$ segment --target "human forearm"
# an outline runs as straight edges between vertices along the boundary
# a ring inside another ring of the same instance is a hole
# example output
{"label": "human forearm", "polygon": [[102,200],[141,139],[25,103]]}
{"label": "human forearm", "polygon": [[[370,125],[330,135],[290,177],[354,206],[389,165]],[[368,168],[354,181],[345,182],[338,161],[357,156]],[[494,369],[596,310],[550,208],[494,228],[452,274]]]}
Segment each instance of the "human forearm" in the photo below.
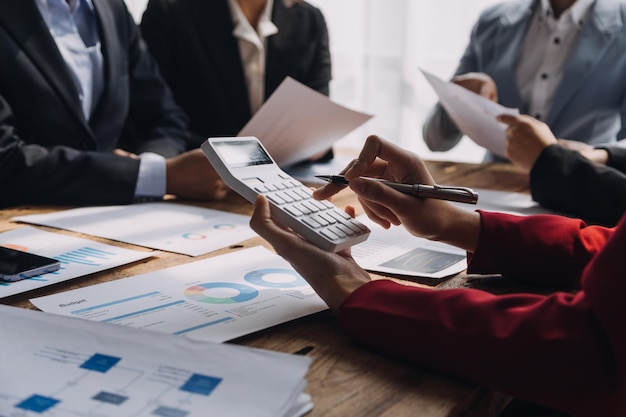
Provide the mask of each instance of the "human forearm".
{"label": "human forearm", "polygon": [[[552,146],[545,149],[538,158],[530,172],[530,186],[533,199],[546,207],[581,217],[586,220],[608,225],[615,225],[626,209],[626,174],[609,166],[594,163],[588,160],[575,151],[558,146]],[[612,158],[619,167],[619,157]],[[613,152],[621,152],[620,148]]]}
{"label": "human forearm", "polygon": [[433,370],[451,375],[526,399],[568,411],[580,411],[595,395],[604,395],[611,384],[611,375],[604,362],[603,339],[598,337],[599,327],[583,300],[563,293],[549,297],[527,294],[496,296],[480,291],[464,289],[454,290],[433,290],[406,286],[386,280],[378,280],[365,285],[355,291],[341,306],[338,316],[340,326],[347,335],[357,341],[382,352]]}
{"label": "human forearm", "polygon": [[581,274],[591,258],[600,251],[612,229],[596,226],[588,226],[581,220],[552,215],[518,216],[501,213],[487,212],[480,211],[481,217],[480,240],[476,250],[469,259],[468,273],[492,274],[494,273],[547,285],[571,288],[579,287]]}

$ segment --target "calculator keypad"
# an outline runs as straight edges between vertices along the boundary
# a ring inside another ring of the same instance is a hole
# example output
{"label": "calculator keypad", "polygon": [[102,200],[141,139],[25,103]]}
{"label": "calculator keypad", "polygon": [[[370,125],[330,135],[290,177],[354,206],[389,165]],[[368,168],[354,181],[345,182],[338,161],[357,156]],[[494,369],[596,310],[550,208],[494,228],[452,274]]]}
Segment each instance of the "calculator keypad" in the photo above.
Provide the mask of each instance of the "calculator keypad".
{"label": "calculator keypad", "polygon": [[254,187],[256,191],[264,195],[272,203],[329,240],[336,241],[362,234],[370,230],[346,213],[338,209],[328,201],[318,201],[313,198],[311,190],[289,177],[282,178],[278,181],[258,184]]}

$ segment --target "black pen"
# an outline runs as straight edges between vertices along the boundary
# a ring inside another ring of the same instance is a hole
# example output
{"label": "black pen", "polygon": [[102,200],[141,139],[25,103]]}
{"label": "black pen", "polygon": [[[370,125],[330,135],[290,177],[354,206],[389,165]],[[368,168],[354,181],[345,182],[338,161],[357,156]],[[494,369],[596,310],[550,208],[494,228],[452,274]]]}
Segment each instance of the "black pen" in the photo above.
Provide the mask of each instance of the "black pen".
{"label": "black pen", "polygon": [[[476,204],[478,200],[478,194],[469,188],[463,187],[442,186],[438,185],[412,184],[402,184],[375,178],[364,178],[381,182],[390,187],[402,193],[412,195],[421,198],[427,198],[444,200],[472,204]],[[316,178],[335,184],[348,185],[349,181],[342,175],[316,175]]]}

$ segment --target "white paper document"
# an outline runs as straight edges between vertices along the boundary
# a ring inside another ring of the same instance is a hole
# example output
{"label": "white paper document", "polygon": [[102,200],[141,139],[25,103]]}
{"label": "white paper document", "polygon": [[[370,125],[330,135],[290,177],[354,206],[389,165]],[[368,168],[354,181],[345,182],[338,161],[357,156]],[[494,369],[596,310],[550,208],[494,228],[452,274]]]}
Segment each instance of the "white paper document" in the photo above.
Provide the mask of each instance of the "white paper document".
{"label": "white paper document", "polygon": [[466,252],[453,246],[413,236],[402,226],[393,226],[389,229],[385,229],[371,221],[364,214],[357,218],[370,228],[371,232],[367,241],[352,247],[352,255],[359,265],[365,269],[374,272],[397,274],[407,276],[429,278],[443,278],[461,272],[466,269]]}
{"label": "white paper document", "polygon": [[256,247],[149,273],[30,300],[36,307],[46,312],[132,327],[142,328],[217,342],[222,342],[327,309],[326,305],[300,275],[283,259],[262,247]]}
{"label": "white paper document", "polygon": [[90,207],[79,208],[51,213],[14,217],[12,220],[69,230],[151,248],[194,256],[200,255],[244,241],[257,235],[249,228],[249,217],[222,211],[167,202],[151,202],[129,205]]}
{"label": "white paper document", "polygon": [[297,408],[311,409],[310,397],[302,394],[306,384],[305,376],[311,362],[310,358],[233,345],[193,341],[180,337],[62,317],[14,307],[0,306],[0,350],[2,354],[2,371],[0,375],[0,414],[8,416],[40,416],[77,417],[100,416],[131,417],[255,417],[300,416]]}
{"label": "white paper document", "polygon": [[239,133],[238,136],[254,136],[259,139],[278,165],[284,167],[309,158],[318,153],[327,150],[338,140],[370,119],[371,115],[351,110],[333,102],[326,96],[302,84],[288,76],[274,92]]}
{"label": "white paper document", "polygon": [[489,211],[493,211],[519,215],[552,214],[567,215],[546,208],[535,202],[529,194],[481,189],[473,189],[479,196],[477,205],[471,205],[459,203],[452,203],[464,209],[473,211],[479,209]]}
{"label": "white paper document", "polygon": [[479,145],[500,156],[505,156],[505,133],[506,125],[496,121],[496,116],[503,114],[519,115],[518,109],[507,108],[458,85],[451,82],[447,82],[426,71],[421,70],[424,75],[437,94],[442,105],[450,117],[461,131]]}
{"label": "white paper document", "polygon": [[154,252],[143,252],[121,248],[84,239],[44,231],[28,226],[0,233],[0,245],[60,260],[61,265],[60,270],[14,282],[0,281],[0,298],[6,297],[65,281],[147,258],[153,256]]}

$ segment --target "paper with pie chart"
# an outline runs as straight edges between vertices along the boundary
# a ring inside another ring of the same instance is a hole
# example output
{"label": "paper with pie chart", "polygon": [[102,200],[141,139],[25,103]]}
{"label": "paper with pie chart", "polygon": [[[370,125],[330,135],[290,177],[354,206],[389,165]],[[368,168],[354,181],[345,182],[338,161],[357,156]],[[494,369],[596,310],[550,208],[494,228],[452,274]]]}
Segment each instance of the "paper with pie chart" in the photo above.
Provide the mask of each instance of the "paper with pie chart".
{"label": "paper with pie chart", "polygon": [[193,256],[197,256],[232,245],[256,236],[249,226],[249,217],[223,211],[167,202],[149,202],[138,204],[79,208],[49,213],[16,217],[12,220],[69,230],[151,248]]}
{"label": "paper with pie chart", "polygon": [[260,246],[149,273],[30,300],[38,309],[48,312],[102,322],[152,330],[216,342],[222,342],[327,309],[326,305],[300,275],[285,261],[277,255]]}

